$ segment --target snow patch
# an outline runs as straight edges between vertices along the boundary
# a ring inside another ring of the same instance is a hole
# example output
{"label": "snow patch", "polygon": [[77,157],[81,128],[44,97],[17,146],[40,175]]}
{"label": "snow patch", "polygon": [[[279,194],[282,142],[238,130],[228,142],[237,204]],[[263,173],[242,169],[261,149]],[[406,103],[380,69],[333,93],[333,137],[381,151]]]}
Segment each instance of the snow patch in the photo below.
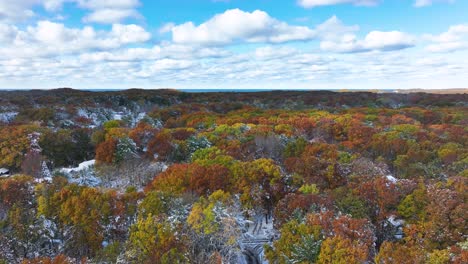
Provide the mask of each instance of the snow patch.
{"label": "snow patch", "polygon": [[6,123],[10,123],[18,114],[17,112],[3,112],[5,113],[0,113],[0,122]]}
{"label": "snow patch", "polygon": [[93,166],[95,165],[95,160],[89,160],[91,161],[86,161],[79,164],[78,167],[74,168],[62,168],[60,171],[64,173],[80,172],[81,171],[88,169]]}
{"label": "snow patch", "polygon": [[398,179],[391,175],[387,175],[386,178],[386,179],[394,184],[396,184],[398,181]]}
{"label": "snow patch", "polygon": [[124,113],[122,112],[115,112],[113,115],[113,119],[116,120],[122,120],[122,119],[124,115]]}
{"label": "snow patch", "polygon": [[393,226],[394,231],[393,235],[395,239],[400,240],[403,238],[403,232],[404,220],[400,219],[396,219],[396,216],[392,215],[388,217],[386,222],[383,224],[386,226],[389,224]]}
{"label": "snow patch", "polygon": [[63,168],[58,171],[64,173],[67,177],[70,183],[75,183],[82,186],[86,186],[95,187],[101,185],[101,179],[97,178],[94,171],[95,160],[90,160],[79,164],[79,166],[75,168]]}
{"label": "snow patch", "polygon": [[390,224],[396,227],[402,226],[404,223],[405,222],[401,219],[395,219],[397,218],[393,215],[392,215],[387,219]]}

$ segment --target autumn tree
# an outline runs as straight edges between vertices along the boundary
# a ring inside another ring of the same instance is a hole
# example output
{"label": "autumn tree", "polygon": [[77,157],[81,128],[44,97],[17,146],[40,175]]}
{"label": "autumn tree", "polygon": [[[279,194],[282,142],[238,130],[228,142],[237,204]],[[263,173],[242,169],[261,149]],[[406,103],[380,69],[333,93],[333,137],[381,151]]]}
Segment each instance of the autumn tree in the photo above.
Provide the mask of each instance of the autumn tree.
{"label": "autumn tree", "polygon": [[425,252],[423,249],[414,247],[408,246],[404,244],[396,242],[389,242],[385,241],[382,245],[378,254],[375,259],[376,264],[388,264],[392,263],[413,264],[419,264],[427,263],[427,260],[425,256]]}
{"label": "autumn tree", "polygon": [[356,241],[351,240],[340,236],[335,236],[337,237],[328,238],[323,241],[317,263],[322,264],[333,264],[337,263],[341,264],[354,263],[364,263],[368,258],[368,252],[366,248],[361,245]]}
{"label": "autumn tree", "polygon": [[245,207],[255,209],[262,209],[266,214],[271,215],[274,205],[281,199],[284,194],[285,182],[282,174],[279,168],[272,160],[266,159],[258,159],[251,162],[238,163],[235,168],[233,180],[235,181],[235,188],[240,192],[241,196],[240,198]]}
{"label": "autumn tree", "polygon": [[280,238],[274,242],[272,247],[266,245],[266,258],[272,263],[286,264],[287,263],[316,263],[321,248],[322,240],[321,228],[318,226],[310,225],[306,223],[295,220],[291,220],[283,225],[280,230]]}
{"label": "autumn tree", "polygon": [[55,132],[50,130],[49,130],[42,134],[39,141],[43,153],[47,158],[53,162],[54,166],[61,167],[75,165],[92,158],[94,154],[94,148],[91,143],[90,132],[84,129],[80,129],[70,130],[62,129]]}
{"label": "autumn tree", "polygon": [[24,159],[24,156],[30,148],[31,143],[28,137],[29,134],[38,129],[37,127],[33,126],[24,125],[22,126],[8,126],[0,127],[0,167],[9,167],[13,169],[19,169]]}
{"label": "autumn tree", "polygon": [[204,262],[212,258],[213,254],[218,254],[222,262],[231,263],[237,260],[239,247],[237,242],[240,238],[241,230],[242,226],[236,220],[239,215],[240,211],[235,205],[232,198],[229,193],[219,190],[211,194],[208,198],[201,197],[199,201],[194,204],[186,221],[193,231],[191,232],[189,238],[192,240],[191,251],[198,252],[190,257],[192,261],[199,263]]}
{"label": "autumn tree", "polygon": [[115,139],[109,139],[99,144],[96,149],[96,162],[99,163],[113,163],[115,159],[115,154],[117,147],[117,143],[119,142]]}
{"label": "autumn tree", "polygon": [[[131,228],[129,240],[128,241],[130,249],[126,256],[129,261],[137,261],[141,263],[162,263],[166,264],[173,263],[186,263],[187,261],[183,253],[183,243],[181,239],[175,236],[175,231],[168,222],[166,223],[150,214],[145,217],[140,218],[135,225]],[[178,249],[176,251],[172,249]]]}

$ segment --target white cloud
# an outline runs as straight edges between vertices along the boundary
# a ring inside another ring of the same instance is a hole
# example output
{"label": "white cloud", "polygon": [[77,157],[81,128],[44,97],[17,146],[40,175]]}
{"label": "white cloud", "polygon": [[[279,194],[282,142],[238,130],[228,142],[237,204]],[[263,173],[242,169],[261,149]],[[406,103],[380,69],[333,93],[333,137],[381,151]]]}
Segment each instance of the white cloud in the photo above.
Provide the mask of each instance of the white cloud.
{"label": "white cloud", "polygon": [[452,26],[445,32],[439,35],[435,35],[427,34],[422,37],[427,40],[433,42],[425,48],[427,50],[433,52],[451,52],[464,49],[468,49],[468,24],[461,24]]}
{"label": "white cloud", "polygon": [[415,39],[411,35],[398,31],[390,31],[386,32],[378,31],[372,31],[366,36],[362,45],[366,48],[372,50],[396,50],[411,47],[415,45]]}
{"label": "white cloud", "polygon": [[137,0],[74,0],[78,2],[78,6],[87,9],[92,10],[92,12],[83,18],[83,22],[92,22],[106,24],[118,23],[128,18],[142,18],[141,14],[135,9],[142,4]]}
{"label": "white cloud", "polygon": [[87,26],[82,29],[72,28],[68,28],[63,24],[47,21],[39,21],[36,27],[28,27],[28,33],[36,39],[40,43],[54,46],[60,49],[75,49],[79,50],[84,49],[100,48],[105,49],[119,47],[126,44],[146,42],[152,36],[141,27],[136,25],[128,25],[114,24],[111,31],[107,32],[97,32],[91,27]]}
{"label": "white cloud", "polygon": [[41,1],[39,0],[36,2],[42,2],[43,5],[45,9],[49,11],[53,11],[60,10],[65,2],[71,2],[71,0],[45,0]]}
{"label": "white cloud", "polygon": [[155,62],[145,66],[140,71],[135,73],[135,76],[144,78],[148,78],[152,76],[156,75],[160,73],[165,73],[173,71],[178,71],[185,70],[192,67],[195,63],[193,61],[185,60],[163,59],[155,61]]}
{"label": "white cloud", "polygon": [[437,2],[444,3],[453,3],[456,1],[454,0],[416,0],[414,4],[415,7],[423,7],[432,5],[432,4]]}
{"label": "white cloud", "polygon": [[334,16],[316,27],[318,37],[321,41],[320,46],[322,50],[341,53],[351,53],[373,51],[387,51],[403,49],[414,46],[415,44],[415,38],[405,33],[397,31],[384,32],[382,31],[372,31],[367,34],[364,39],[359,40],[355,32],[359,31],[359,26],[355,25],[349,26],[346,25],[335,16]]}
{"label": "white cloud", "polygon": [[269,16],[266,12],[258,10],[250,13],[237,9],[233,9],[217,15],[204,23],[197,26],[190,22],[172,27],[172,35],[174,43],[188,44],[213,45],[221,45],[230,44],[238,42],[244,42],[257,43],[261,42],[274,43],[281,43],[291,41],[302,41],[314,39],[317,33],[308,27],[300,26],[292,26],[284,22],[275,19]]}
{"label": "white cloud", "polygon": [[145,31],[145,29],[137,25],[129,25],[113,24],[111,31],[97,31],[92,27],[88,26],[81,28],[68,28],[64,24],[47,21],[40,21],[34,26],[29,26],[24,31],[17,28],[0,23],[0,39],[5,40],[0,43],[0,57],[9,58],[19,58],[49,56],[53,57],[60,55],[77,53],[89,50],[106,50],[119,48],[130,44],[143,43],[147,41],[151,38],[151,34]]}
{"label": "white cloud", "polygon": [[342,21],[335,16],[332,16],[332,17],[316,27],[317,32],[320,38],[320,39],[331,40],[335,40],[340,39],[341,36],[352,33],[358,31],[359,31],[359,26],[355,25],[349,26],[345,25]]}
{"label": "white cloud", "polygon": [[371,6],[376,5],[381,1],[379,0],[298,0],[298,4],[303,7],[306,8],[311,8],[319,6],[324,6],[342,4],[351,4],[361,6]]}
{"label": "white cloud", "polygon": [[65,2],[72,2],[76,0],[0,0],[0,20],[14,21],[27,19],[36,16],[32,9],[36,6],[41,6],[46,10],[50,12],[54,12],[60,10]]}
{"label": "white cloud", "polygon": [[87,52],[80,55],[79,58],[80,62],[84,64],[93,63],[98,63],[114,61],[115,62],[139,62],[152,61],[164,59],[185,60],[193,60],[211,58],[224,58],[232,54],[226,50],[209,48],[203,48],[199,49],[194,47],[184,46],[170,44],[168,45],[158,45],[146,48],[125,48],[117,50],[105,51]]}
{"label": "white cloud", "polygon": [[37,1],[35,0],[23,0],[13,1],[3,0],[1,1],[0,2],[0,20],[14,20],[12,21],[28,18],[34,16],[34,12],[29,8]]}
{"label": "white cloud", "polygon": [[123,44],[138,43],[146,42],[151,38],[151,34],[147,32],[146,31],[145,29],[140,26],[136,25],[129,25],[115,24],[112,26],[112,30],[109,35],[118,40]]}
{"label": "white cloud", "polygon": [[0,43],[9,44],[13,41],[17,34],[18,30],[15,26],[13,26],[6,24],[0,24]]}
{"label": "white cloud", "polygon": [[0,0],[0,20],[7,20],[12,21],[26,19],[34,16],[35,14],[32,8],[39,6],[50,12],[55,12],[61,9],[64,3],[75,3],[80,8],[89,10],[92,12],[83,18],[83,21],[88,22],[94,22],[108,24],[118,23],[128,18],[141,18],[141,16],[136,9],[141,4],[139,0]]}
{"label": "white cloud", "polygon": [[80,62],[85,63],[99,63],[109,61],[136,61],[153,60],[157,59],[161,57],[161,48],[158,46],[151,48],[131,48],[120,50],[117,52],[105,51],[93,52],[89,53],[89,52],[81,54],[79,57]]}
{"label": "white cloud", "polygon": [[160,26],[159,32],[160,34],[164,34],[173,31],[171,30],[175,27],[175,23],[169,22],[170,23],[165,23],[161,28]]}
{"label": "white cloud", "polygon": [[261,47],[256,49],[254,53],[257,59],[266,60],[282,58],[289,57],[298,52],[297,50],[289,47],[279,47],[268,46],[264,47]]}
{"label": "white cloud", "polygon": [[[425,86],[430,87],[447,87],[454,83],[466,83],[467,64],[461,60],[466,53],[446,54],[434,53],[468,49],[468,25],[455,25],[442,34],[424,35],[421,40],[401,31],[382,31],[360,32],[359,25],[345,25],[335,15],[320,25],[298,26],[274,18],[262,11],[247,12],[236,9],[226,11],[200,24],[188,23],[177,25],[170,23],[163,25],[159,30],[160,34],[172,32],[172,41],[163,41],[157,45],[148,45],[152,35],[139,25],[125,25],[113,22],[139,16],[137,9],[141,1],[129,0],[118,1],[52,0],[26,0],[8,1],[0,0],[0,17],[9,9],[30,13],[9,13],[0,20],[0,87],[46,87],[73,86],[78,88],[109,87],[125,88],[132,87],[229,87],[302,88],[381,88],[381,84],[387,82],[399,87]],[[112,23],[112,27],[97,27],[93,25],[69,26],[60,22],[52,22],[52,18],[29,24],[43,17],[38,15],[34,21],[15,25],[14,20],[35,16],[32,10],[39,7],[55,13],[49,16],[60,15],[65,2],[85,10],[85,22]],[[243,45],[241,49],[230,49],[224,45],[255,43],[255,45]],[[426,45],[426,49],[405,49],[416,44]],[[358,4],[358,1],[338,1],[334,3]],[[302,46],[290,41],[310,41]],[[103,18],[108,10],[115,13]],[[321,51],[314,40],[320,43]]]}
{"label": "white cloud", "polygon": [[362,40],[358,39],[355,32],[359,31],[359,26],[355,25],[348,26],[343,24],[335,15],[323,23],[313,28],[301,26],[293,26],[270,17],[267,13],[259,10],[249,13],[238,9],[234,9],[215,16],[209,20],[197,26],[190,22],[175,26],[171,24],[165,25],[160,31],[165,32],[171,30],[174,43],[189,45],[212,46],[219,46],[242,43],[268,43],[275,44],[293,41],[309,41],[318,39],[321,40],[321,48],[326,51],[342,53],[363,52],[375,50],[386,51],[403,49],[414,46],[415,40],[413,37],[403,32],[395,31],[384,32],[380,31],[372,31]]}
{"label": "white cloud", "polygon": [[[401,50],[390,53],[379,52],[356,55],[326,55],[322,53],[306,52],[300,49],[293,49],[287,45],[275,45],[256,48],[252,50],[209,59],[196,57],[198,50],[179,58],[174,57],[177,52],[185,49],[180,46],[156,46],[152,48],[127,48],[98,52],[85,53],[80,56],[65,56],[53,58],[16,58],[6,59],[0,56],[0,86],[13,88],[17,86],[48,87],[70,86],[80,88],[114,87],[118,88],[139,87],[153,88],[158,87],[197,87],[216,88],[225,87],[248,88],[260,86],[264,88],[380,88],[408,88],[415,87],[434,88],[449,87],[467,80],[463,73],[468,71],[468,66],[459,60],[457,56],[435,54],[418,51]],[[392,87],[382,87],[382,83],[391,83]]]}
{"label": "white cloud", "polygon": [[415,46],[415,41],[414,37],[399,31],[391,31],[387,32],[379,31],[373,31],[368,33],[364,39],[360,40],[353,34],[346,34],[337,40],[325,40],[321,42],[321,46],[322,50],[343,53],[349,53],[373,51],[391,51],[404,49]]}
{"label": "white cloud", "polygon": [[120,9],[127,9],[134,8],[140,5],[140,4],[139,0],[77,0],[78,4],[83,7],[86,8],[94,10],[111,8]]}
{"label": "white cloud", "polygon": [[92,22],[104,24],[110,24],[118,22],[123,20],[127,18],[141,18],[141,16],[136,10],[130,9],[99,9],[84,17],[83,21],[88,23]]}

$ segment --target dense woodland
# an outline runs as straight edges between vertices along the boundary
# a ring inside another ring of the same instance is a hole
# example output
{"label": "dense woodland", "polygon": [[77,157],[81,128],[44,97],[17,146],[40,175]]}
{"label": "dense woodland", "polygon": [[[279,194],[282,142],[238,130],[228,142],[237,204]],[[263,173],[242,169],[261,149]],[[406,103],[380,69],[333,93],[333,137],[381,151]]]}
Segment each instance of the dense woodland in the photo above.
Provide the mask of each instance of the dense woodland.
{"label": "dense woodland", "polygon": [[344,92],[340,93],[329,92],[187,93],[171,90],[95,92],[60,89],[52,91],[0,91],[0,166],[11,171],[0,178],[0,263],[360,263],[468,263],[468,191],[468,94],[452,94]]}

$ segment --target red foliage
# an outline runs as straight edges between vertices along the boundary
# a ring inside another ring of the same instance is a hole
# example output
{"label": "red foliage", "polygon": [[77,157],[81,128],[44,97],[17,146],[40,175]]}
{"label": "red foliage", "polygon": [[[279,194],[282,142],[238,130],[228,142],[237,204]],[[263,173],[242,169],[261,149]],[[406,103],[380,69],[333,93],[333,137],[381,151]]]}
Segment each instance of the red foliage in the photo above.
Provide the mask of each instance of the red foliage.
{"label": "red foliage", "polygon": [[109,164],[113,162],[117,145],[117,140],[113,138],[110,138],[105,141],[99,144],[96,149],[96,162],[99,163],[109,163]]}

